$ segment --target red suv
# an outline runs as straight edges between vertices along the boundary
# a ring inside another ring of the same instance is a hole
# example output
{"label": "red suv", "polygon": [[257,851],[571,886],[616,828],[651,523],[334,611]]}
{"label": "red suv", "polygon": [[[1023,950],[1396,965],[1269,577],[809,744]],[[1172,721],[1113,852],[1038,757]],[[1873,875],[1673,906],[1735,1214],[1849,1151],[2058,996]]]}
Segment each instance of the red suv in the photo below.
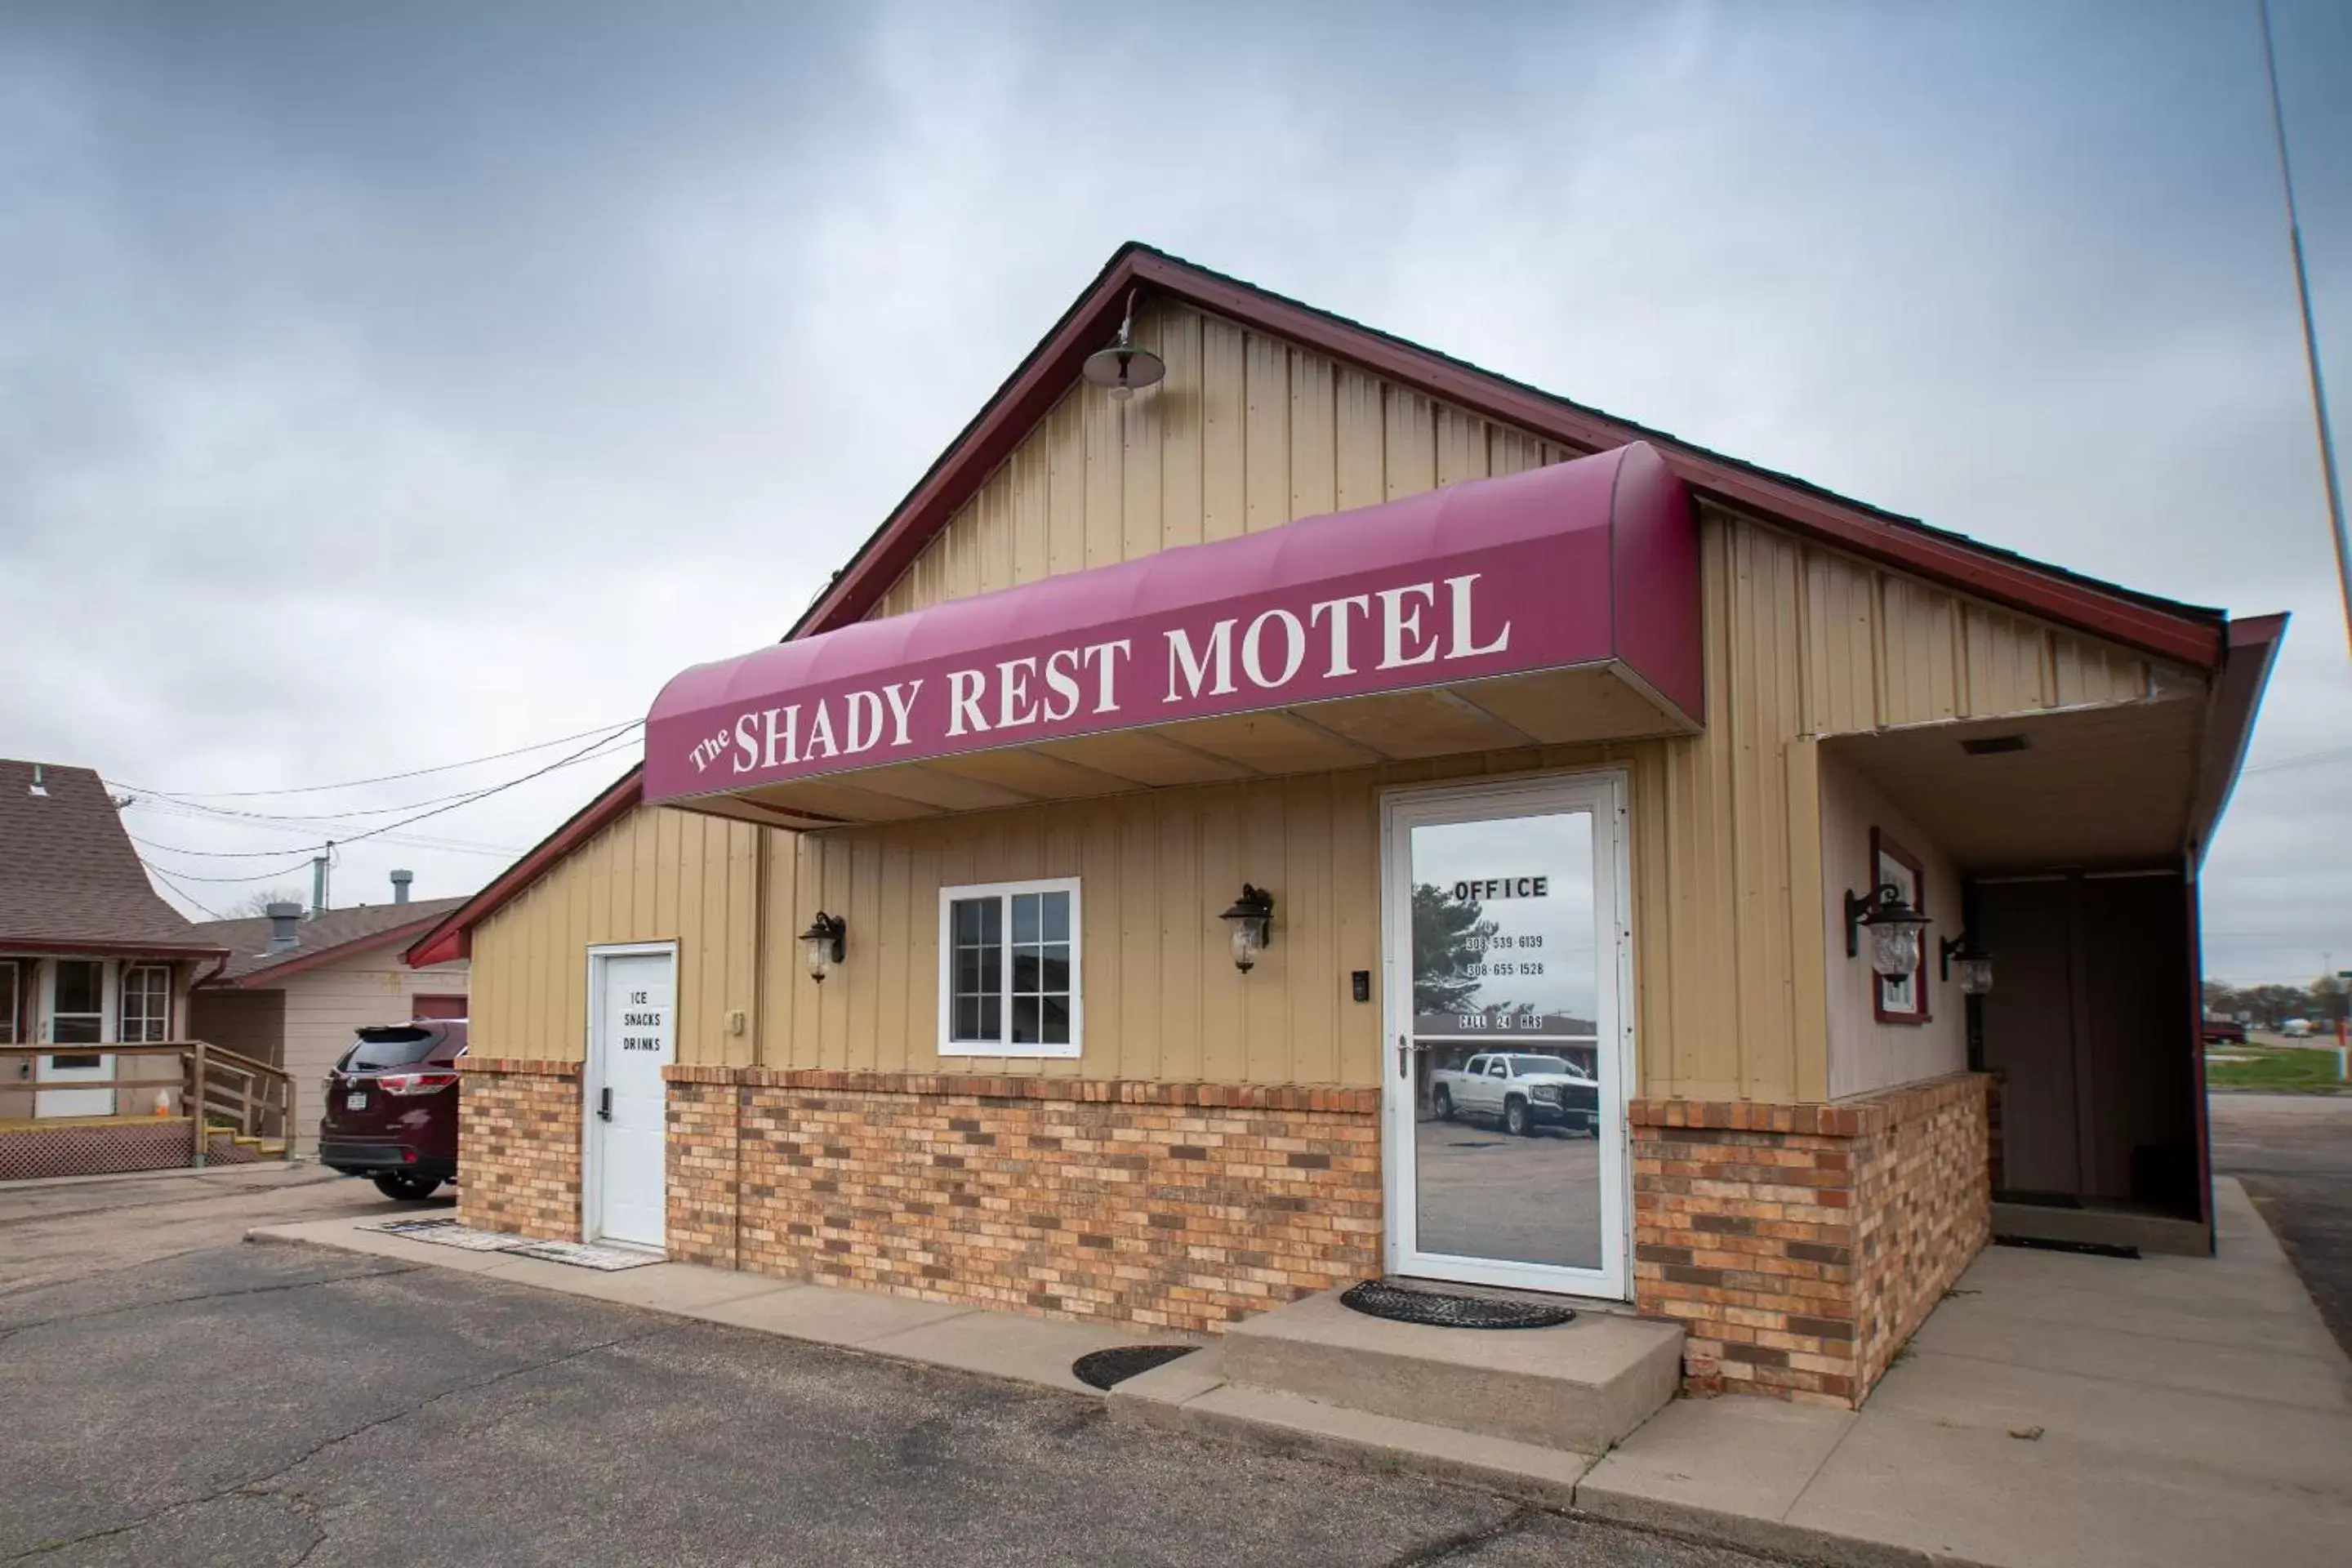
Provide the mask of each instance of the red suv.
{"label": "red suv", "polygon": [[347,1174],[369,1174],[386,1197],[420,1200],[457,1175],[459,1084],[457,1062],[467,1047],[467,1021],[418,1019],[404,1024],[361,1027],[353,1044],[329,1073],[320,1134],[320,1163]]}

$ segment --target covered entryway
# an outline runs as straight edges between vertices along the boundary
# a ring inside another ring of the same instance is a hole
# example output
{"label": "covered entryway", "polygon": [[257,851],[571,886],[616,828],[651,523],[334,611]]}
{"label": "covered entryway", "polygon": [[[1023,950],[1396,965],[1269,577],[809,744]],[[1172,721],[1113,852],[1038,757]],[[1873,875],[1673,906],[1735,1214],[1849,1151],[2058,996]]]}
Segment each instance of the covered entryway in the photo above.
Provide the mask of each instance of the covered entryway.
{"label": "covered entryway", "polygon": [[[2281,626],[2256,620],[2232,626],[2233,646],[2210,702],[2155,679],[2138,701],[2094,704],[1993,721],[1927,724],[1822,742],[1825,787],[1842,771],[1917,828],[1959,878],[1957,904],[1927,905],[1921,978],[1948,983],[1964,951],[1990,956],[1990,989],[1961,998],[1969,1067],[1994,1074],[1990,1159],[1995,1234],[2200,1253],[2211,1250],[2210,1194],[2205,1142],[2195,873],[2227,797]],[[1829,823],[1824,832],[1856,833],[1859,822]]]}

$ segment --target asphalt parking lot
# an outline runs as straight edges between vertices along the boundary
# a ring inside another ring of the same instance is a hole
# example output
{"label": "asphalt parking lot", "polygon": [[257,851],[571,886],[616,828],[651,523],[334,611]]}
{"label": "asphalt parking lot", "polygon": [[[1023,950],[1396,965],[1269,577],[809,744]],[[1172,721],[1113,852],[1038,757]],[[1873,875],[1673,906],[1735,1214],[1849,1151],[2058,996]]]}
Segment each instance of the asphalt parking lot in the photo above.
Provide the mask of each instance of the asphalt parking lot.
{"label": "asphalt parking lot", "polygon": [[2212,1094],[2208,1102],[2215,1172],[2237,1176],[2291,1257],[2337,1342],[2352,1355],[2352,1095]]}
{"label": "asphalt parking lot", "polygon": [[80,1196],[63,1213],[56,1191],[0,1193],[0,1233],[48,1236],[42,1268],[0,1287],[0,1562],[55,1565],[535,1563],[1198,1563],[1747,1565],[1753,1557],[1545,1514],[1472,1489],[1111,1426],[1099,1402],[388,1261],[220,1239],[260,1208],[341,1213],[372,1194],[350,1183],[266,1188],[215,1177],[215,1192],[177,1181]]}

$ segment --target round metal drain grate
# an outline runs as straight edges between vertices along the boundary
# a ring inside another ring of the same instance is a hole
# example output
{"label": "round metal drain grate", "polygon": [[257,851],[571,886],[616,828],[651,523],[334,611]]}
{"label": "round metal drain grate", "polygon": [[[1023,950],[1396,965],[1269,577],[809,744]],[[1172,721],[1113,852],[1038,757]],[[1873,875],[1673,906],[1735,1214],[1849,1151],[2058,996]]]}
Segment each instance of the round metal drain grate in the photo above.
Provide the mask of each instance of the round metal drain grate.
{"label": "round metal drain grate", "polygon": [[1342,1294],[1341,1304],[1367,1315],[1393,1321],[1444,1327],[1494,1330],[1540,1328],[1568,1323],[1577,1316],[1572,1310],[1562,1306],[1404,1289],[1382,1279],[1361,1281]]}
{"label": "round metal drain grate", "polygon": [[1118,1347],[1087,1353],[1073,1363],[1072,1372],[1079,1380],[1095,1388],[1107,1390],[1121,1382],[1191,1353],[1193,1347],[1171,1345],[1142,1345]]}

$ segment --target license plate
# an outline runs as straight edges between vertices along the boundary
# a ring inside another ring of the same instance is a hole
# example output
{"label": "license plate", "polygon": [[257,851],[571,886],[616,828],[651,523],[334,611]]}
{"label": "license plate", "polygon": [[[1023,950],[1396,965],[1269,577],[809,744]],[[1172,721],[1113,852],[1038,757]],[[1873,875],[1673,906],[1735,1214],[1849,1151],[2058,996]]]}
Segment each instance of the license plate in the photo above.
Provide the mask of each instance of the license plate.
{"label": "license plate", "polygon": [[363,1092],[352,1092],[347,1096],[347,1108],[353,1110],[365,1110],[369,1097]]}

